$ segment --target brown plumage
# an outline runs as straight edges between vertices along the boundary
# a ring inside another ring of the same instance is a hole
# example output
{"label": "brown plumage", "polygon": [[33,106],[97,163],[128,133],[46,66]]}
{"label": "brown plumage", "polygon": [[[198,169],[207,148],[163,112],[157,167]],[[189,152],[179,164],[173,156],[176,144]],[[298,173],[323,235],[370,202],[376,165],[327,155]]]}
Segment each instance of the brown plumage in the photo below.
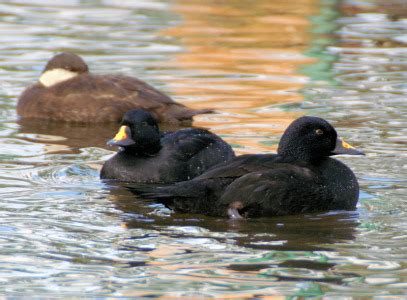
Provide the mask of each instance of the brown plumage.
{"label": "brown plumage", "polygon": [[[93,123],[98,122],[119,122],[128,110],[139,108],[149,111],[160,122],[178,124],[190,124],[194,115],[213,112],[209,109],[195,110],[175,102],[172,99],[146,83],[133,77],[118,75],[96,75],[88,72],[88,68],[85,62],[77,55],[70,53],[62,53],[55,56],[49,61],[44,70],[39,82],[27,88],[20,96],[17,107],[17,112],[21,117],[53,120],[58,121]],[[53,72],[57,77],[62,75],[66,79],[62,81],[54,79],[50,80],[48,75]]]}

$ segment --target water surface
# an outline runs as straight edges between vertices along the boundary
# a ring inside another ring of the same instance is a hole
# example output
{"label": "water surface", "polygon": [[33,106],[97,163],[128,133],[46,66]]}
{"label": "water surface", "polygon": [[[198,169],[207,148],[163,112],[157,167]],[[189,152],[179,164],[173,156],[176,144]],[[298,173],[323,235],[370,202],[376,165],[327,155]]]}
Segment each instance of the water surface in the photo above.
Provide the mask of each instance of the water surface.
{"label": "water surface", "polygon": [[[158,0],[154,1],[22,1],[3,1],[0,5],[0,160],[0,241],[0,293],[14,296],[60,296],[69,297],[104,296],[159,296],[212,297],[320,296],[407,295],[407,255],[406,140],[407,10],[402,0],[330,1],[303,0],[275,1]],[[221,219],[174,213],[153,201],[136,200],[124,187],[103,183],[98,178],[100,165],[116,151],[104,145],[117,129],[114,125],[89,126],[19,120],[15,110],[18,96],[25,87],[36,81],[47,59],[59,51],[73,51],[83,56],[94,73],[113,72],[137,76],[172,96],[176,100],[194,108],[215,107],[217,114],[196,117],[195,125],[209,128],[223,137],[240,153],[263,153],[275,151],[281,133],[293,119],[306,114],[324,117],[333,123],[344,138],[367,153],[367,157],[340,157],[356,172],[361,184],[361,199],[355,212],[335,212],[233,222]]]}

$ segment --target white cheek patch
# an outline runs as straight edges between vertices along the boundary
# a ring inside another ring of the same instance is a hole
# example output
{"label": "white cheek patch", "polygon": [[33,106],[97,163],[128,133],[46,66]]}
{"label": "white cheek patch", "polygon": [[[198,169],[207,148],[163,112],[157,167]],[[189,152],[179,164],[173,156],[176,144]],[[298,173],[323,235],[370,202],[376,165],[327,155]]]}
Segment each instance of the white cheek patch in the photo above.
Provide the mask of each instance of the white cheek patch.
{"label": "white cheek patch", "polygon": [[49,87],[72,78],[78,75],[78,73],[69,71],[64,69],[55,69],[51,70],[44,72],[39,79],[39,80],[44,86]]}

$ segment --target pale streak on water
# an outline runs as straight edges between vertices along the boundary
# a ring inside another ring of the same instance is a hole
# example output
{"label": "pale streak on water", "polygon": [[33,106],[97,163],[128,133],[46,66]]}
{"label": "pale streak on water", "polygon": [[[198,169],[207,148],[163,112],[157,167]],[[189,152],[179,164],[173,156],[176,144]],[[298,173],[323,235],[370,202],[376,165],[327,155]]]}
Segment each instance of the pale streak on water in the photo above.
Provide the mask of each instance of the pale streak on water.
{"label": "pale streak on water", "polygon": [[[74,297],[97,296],[206,296],[229,297],[297,296],[406,295],[407,285],[406,117],[407,11],[403,1],[326,1],[321,4],[314,0],[290,1],[105,1],[3,1],[0,5],[0,216],[0,293],[11,296],[57,296]],[[88,127],[58,124],[20,122],[15,113],[16,98],[24,87],[36,80],[46,60],[55,53],[64,50],[74,51],[84,56],[94,72],[118,72],[140,77],[173,96],[177,100],[194,107],[212,106],[219,110],[218,114],[197,118],[197,125],[209,127],[223,136],[241,153],[273,151],[284,127],[297,116],[307,114],[321,116],[333,122],[342,136],[366,152],[368,157],[342,157],[356,171],[361,183],[361,199],[356,212],[334,212],[325,214],[254,220],[238,223],[195,215],[174,214],[157,204],[134,199],[124,188],[106,185],[98,180],[98,168],[113,152],[103,144],[116,130],[115,126]]]}

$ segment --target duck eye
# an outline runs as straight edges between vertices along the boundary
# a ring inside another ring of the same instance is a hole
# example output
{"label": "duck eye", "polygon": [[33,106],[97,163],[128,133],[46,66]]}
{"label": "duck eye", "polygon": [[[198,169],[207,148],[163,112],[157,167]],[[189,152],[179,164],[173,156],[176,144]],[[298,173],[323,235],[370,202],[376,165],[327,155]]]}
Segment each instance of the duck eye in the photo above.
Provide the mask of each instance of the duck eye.
{"label": "duck eye", "polygon": [[323,130],[319,129],[316,129],[315,132],[317,135],[322,135],[324,133]]}
{"label": "duck eye", "polygon": [[141,123],[143,127],[144,126],[147,126],[149,124],[145,121]]}

